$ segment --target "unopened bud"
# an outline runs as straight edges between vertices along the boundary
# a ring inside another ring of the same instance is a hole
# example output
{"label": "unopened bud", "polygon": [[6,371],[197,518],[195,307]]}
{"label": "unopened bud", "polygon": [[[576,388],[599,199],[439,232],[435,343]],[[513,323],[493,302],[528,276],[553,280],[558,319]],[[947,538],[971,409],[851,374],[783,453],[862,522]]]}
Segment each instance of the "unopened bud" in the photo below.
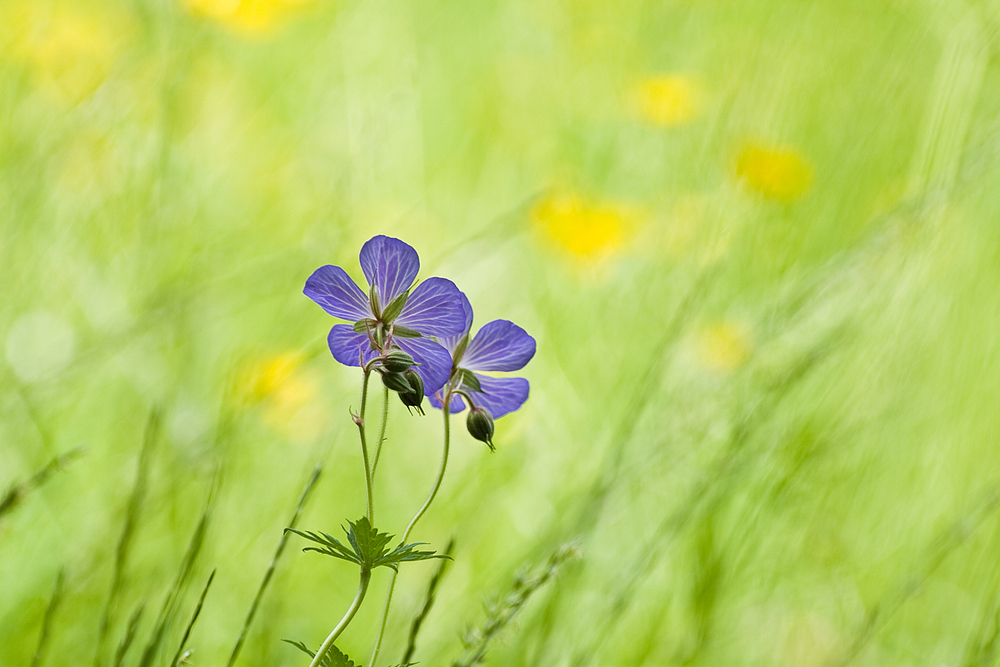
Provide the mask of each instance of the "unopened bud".
{"label": "unopened bud", "polygon": [[492,441],[494,430],[494,421],[490,413],[487,409],[480,407],[473,407],[470,411],[467,418],[467,428],[471,436],[487,444],[491,451],[496,451]]}
{"label": "unopened bud", "polygon": [[410,390],[406,392],[399,392],[400,401],[409,409],[414,408],[418,414],[423,415],[422,402],[424,398],[424,384],[422,379],[419,374],[411,368],[407,370],[403,373],[403,377],[409,382]]}
{"label": "unopened bud", "polygon": [[403,373],[387,372],[381,373],[383,384],[391,390],[402,393],[411,391],[411,387],[410,383]]}
{"label": "unopened bud", "polygon": [[403,373],[408,370],[411,366],[415,365],[415,361],[412,356],[400,350],[392,350],[382,358],[381,364],[384,369],[391,373]]}

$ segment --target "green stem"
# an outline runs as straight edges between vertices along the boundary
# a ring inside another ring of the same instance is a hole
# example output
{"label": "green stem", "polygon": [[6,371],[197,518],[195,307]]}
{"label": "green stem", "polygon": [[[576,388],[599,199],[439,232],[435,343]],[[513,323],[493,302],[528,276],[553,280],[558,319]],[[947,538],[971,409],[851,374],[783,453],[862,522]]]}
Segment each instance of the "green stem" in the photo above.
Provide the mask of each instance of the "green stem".
{"label": "green stem", "polygon": [[387,422],[389,399],[389,391],[388,387],[384,387],[382,417],[378,441],[375,450],[372,462],[372,476],[373,478],[376,470],[385,436]]}
{"label": "green stem", "polygon": [[359,588],[351,605],[339,623],[331,632],[319,649],[310,664],[310,667],[319,667],[326,654],[339,636],[351,621],[360,607],[367,591],[368,586],[370,579],[370,571],[362,567],[360,574]]}
{"label": "green stem", "polygon": [[[450,442],[450,409],[451,395],[447,394],[443,403],[444,428],[443,451],[440,468],[433,487],[424,503],[409,522],[400,539],[400,544],[405,544],[408,537],[417,522],[425,513],[435,498],[441,486],[448,462]],[[393,571],[390,580],[372,655],[367,667],[374,667],[379,654],[396,581],[399,571]]]}
{"label": "green stem", "polygon": [[365,416],[369,381],[371,370],[367,367],[365,367],[362,387],[361,402],[359,413],[355,420],[359,430],[361,447],[365,472],[365,476],[367,500],[367,517],[371,525],[374,526],[374,506],[372,469],[370,465],[366,437]]}

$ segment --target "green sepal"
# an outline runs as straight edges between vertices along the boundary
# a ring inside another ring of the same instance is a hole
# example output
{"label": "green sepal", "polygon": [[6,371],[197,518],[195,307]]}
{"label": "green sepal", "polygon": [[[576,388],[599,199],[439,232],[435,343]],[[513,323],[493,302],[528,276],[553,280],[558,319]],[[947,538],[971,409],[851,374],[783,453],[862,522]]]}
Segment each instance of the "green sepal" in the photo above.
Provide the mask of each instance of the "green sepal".
{"label": "green sepal", "polygon": [[459,370],[459,376],[461,380],[461,384],[473,391],[482,393],[481,385],[476,375],[472,371],[463,368]]}
{"label": "green sepal", "polygon": [[393,335],[402,338],[419,338],[423,335],[412,329],[395,324],[394,324],[392,329]]}
{"label": "green sepal", "polygon": [[466,334],[458,344],[453,354],[453,358],[456,364],[461,360],[468,345],[470,341],[470,334]]}
{"label": "green sepal", "polygon": [[367,318],[355,322],[352,327],[355,333],[365,333],[370,330],[375,328],[378,323],[373,319]]}
{"label": "green sepal", "polygon": [[[321,667],[361,667],[335,646],[331,646],[323,657],[320,662]],[[307,654],[312,658],[315,657],[315,652],[311,651],[304,643],[285,639],[281,640],[295,647]]]}
{"label": "green sepal", "polygon": [[411,291],[408,290],[398,296],[386,306],[382,313],[381,319],[384,323],[389,324],[399,316],[405,305]]}
{"label": "green sepal", "polygon": [[378,293],[373,282],[370,287],[369,292],[369,299],[373,314],[376,316],[376,319],[381,319],[381,305],[379,301]]}
{"label": "green sepal", "polygon": [[385,372],[381,375],[384,386],[398,393],[410,393],[413,389],[411,384],[403,373]]}

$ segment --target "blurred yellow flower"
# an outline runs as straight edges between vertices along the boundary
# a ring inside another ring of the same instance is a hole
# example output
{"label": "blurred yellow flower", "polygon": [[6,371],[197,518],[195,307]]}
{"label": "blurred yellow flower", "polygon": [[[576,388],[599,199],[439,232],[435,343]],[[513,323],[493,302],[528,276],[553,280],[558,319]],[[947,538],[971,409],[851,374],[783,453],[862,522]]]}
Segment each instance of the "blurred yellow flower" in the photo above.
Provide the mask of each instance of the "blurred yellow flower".
{"label": "blurred yellow flower", "polygon": [[326,426],[326,413],[314,399],[318,394],[318,382],[301,368],[302,357],[296,352],[286,352],[260,358],[244,364],[237,376],[236,395],[239,402],[260,403],[262,410],[262,420],[271,428],[292,440],[305,441],[317,437]]}
{"label": "blurred yellow flower", "polygon": [[697,343],[697,352],[700,362],[706,367],[714,371],[721,372],[731,371],[744,364],[750,355],[752,344],[749,333],[742,327],[733,323],[723,322],[704,327],[698,332]]}
{"label": "blurred yellow flower", "polygon": [[768,198],[788,202],[800,197],[811,187],[813,175],[812,167],[801,154],[789,147],[775,146],[768,147],[757,144],[746,144],[738,156],[735,168],[736,176],[744,181],[753,189]]}
{"label": "blurred yellow flower", "polygon": [[633,92],[633,102],[640,116],[647,121],[661,126],[674,127],[689,123],[698,115],[702,106],[702,97],[701,86],[694,78],[684,75],[664,75],[646,79],[640,82]]}
{"label": "blurred yellow flower", "polygon": [[279,28],[305,6],[311,4],[314,0],[182,0],[193,13],[213,19],[232,29],[248,34],[265,34]]}
{"label": "blurred yellow flower", "polygon": [[45,93],[60,101],[72,104],[79,102],[94,92],[107,77],[121,50],[127,30],[124,16],[100,16],[85,12],[78,7],[38,2],[13,5],[0,18],[6,24],[4,32],[13,31],[11,41],[13,56],[27,65],[34,84]]}
{"label": "blurred yellow flower", "polygon": [[534,207],[532,214],[535,224],[562,248],[580,259],[589,260],[597,259],[612,253],[622,245],[634,214],[624,207],[607,204],[592,204],[575,195],[556,195],[543,200]]}

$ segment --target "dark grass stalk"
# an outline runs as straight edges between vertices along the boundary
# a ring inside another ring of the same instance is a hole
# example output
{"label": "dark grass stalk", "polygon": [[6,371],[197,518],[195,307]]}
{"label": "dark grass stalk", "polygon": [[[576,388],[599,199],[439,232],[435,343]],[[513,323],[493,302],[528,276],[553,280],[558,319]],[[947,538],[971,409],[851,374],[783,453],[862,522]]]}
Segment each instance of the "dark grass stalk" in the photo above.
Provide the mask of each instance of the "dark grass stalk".
{"label": "dark grass stalk", "polygon": [[182,562],[176,578],[165,599],[160,611],[152,634],[144,649],[141,659],[139,663],[140,667],[148,667],[153,664],[160,648],[167,630],[172,622],[177,610],[178,601],[186,587],[195,563],[204,543],[212,507],[212,501],[211,496],[194,532]]}
{"label": "dark grass stalk", "polygon": [[124,571],[127,563],[142,503],[146,493],[148,478],[154,447],[158,439],[160,416],[158,410],[152,410],[148,418],[134,484],[127,507],[124,525],[117,545],[111,586],[101,617],[93,666],[98,667],[103,663],[104,648],[106,644],[114,611],[122,588]]}
{"label": "dark grass stalk", "polygon": [[[912,572],[898,584],[895,591],[868,611],[857,632],[853,644],[836,667],[845,667],[856,659],[867,645],[888,623],[891,619],[924,585],[947,558],[977,532],[984,521],[1000,507],[1000,485],[994,485],[979,504],[967,514],[958,518],[936,536],[930,544],[924,566],[917,571]],[[992,642],[996,642],[995,635]]]}
{"label": "dark grass stalk", "polygon": [[193,627],[197,620],[200,614],[206,597],[217,571],[213,569],[200,596],[191,618],[184,632],[180,643],[170,663],[170,667],[176,667],[179,663]]}
{"label": "dark grass stalk", "polygon": [[566,563],[579,557],[579,548],[575,543],[561,547],[551,555],[545,565],[536,573],[523,571],[515,576],[515,581],[508,594],[498,603],[487,605],[487,617],[480,627],[468,631],[463,639],[466,649],[462,656],[451,664],[451,667],[472,667],[481,663],[490,644],[515,618],[534,593],[555,577]]}
{"label": "dark grass stalk", "polygon": [[65,571],[61,569],[58,573],[52,595],[43,618],[38,644],[31,663],[31,667],[40,667],[43,661],[50,637],[53,620],[56,612],[62,600],[64,590],[65,576]]}
{"label": "dark grass stalk", "polygon": [[127,624],[126,630],[119,643],[115,653],[114,667],[120,667],[124,664],[124,659],[137,634],[138,626],[143,615],[144,605],[140,604],[132,613]]}
{"label": "dark grass stalk", "polygon": [[53,459],[28,479],[22,482],[13,484],[0,500],[0,518],[15,509],[29,493],[44,484],[54,471],[60,470],[69,462],[82,453],[82,448],[77,447]]}
{"label": "dark grass stalk", "polygon": [[[416,648],[416,641],[421,628],[432,608],[436,599],[436,591],[451,560],[450,558],[443,558],[440,562],[437,570],[429,583],[423,606],[412,622],[405,651],[401,662],[403,666],[409,664]],[[455,542],[452,537],[442,554],[450,557],[453,551]]]}
{"label": "dark grass stalk", "polygon": [[[283,531],[277,547],[249,610],[238,638],[226,666],[231,667],[235,665],[265,593],[273,576],[278,562],[285,549],[291,531]],[[301,493],[296,507],[288,525],[289,528],[296,528],[299,519],[307,501],[320,477],[322,470],[322,464],[317,464]]]}

